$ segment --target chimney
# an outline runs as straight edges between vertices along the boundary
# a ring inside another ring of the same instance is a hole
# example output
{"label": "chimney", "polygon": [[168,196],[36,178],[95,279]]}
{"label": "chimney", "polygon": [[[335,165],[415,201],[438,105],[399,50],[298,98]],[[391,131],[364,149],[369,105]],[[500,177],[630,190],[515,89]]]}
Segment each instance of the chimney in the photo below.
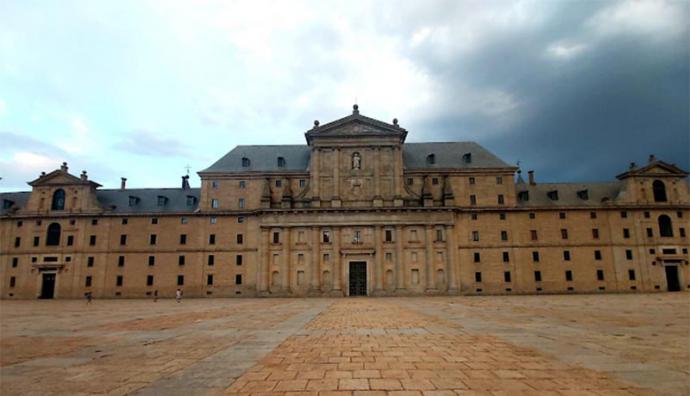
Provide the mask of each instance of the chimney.
{"label": "chimney", "polygon": [[529,184],[532,185],[536,185],[535,179],[534,176],[534,172],[533,170],[529,170],[528,173]]}
{"label": "chimney", "polygon": [[60,169],[64,172],[68,172],[68,169],[67,162],[63,162]]}
{"label": "chimney", "polygon": [[126,184],[127,178],[121,177],[121,183],[120,190],[125,190],[126,188]]}
{"label": "chimney", "polygon": [[188,175],[184,175],[183,177],[182,175],[182,189],[184,190],[188,190],[190,189],[189,180],[188,182],[189,177]]}
{"label": "chimney", "polygon": [[656,159],[656,158],[654,154],[650,154],[649,157],[649,162],[651,163],[657,160]]}
{"label": "chimney", "polygon": [[85,181],[88,180],[87,171],[85,170],[83,170],[80,176],[81,180]]}

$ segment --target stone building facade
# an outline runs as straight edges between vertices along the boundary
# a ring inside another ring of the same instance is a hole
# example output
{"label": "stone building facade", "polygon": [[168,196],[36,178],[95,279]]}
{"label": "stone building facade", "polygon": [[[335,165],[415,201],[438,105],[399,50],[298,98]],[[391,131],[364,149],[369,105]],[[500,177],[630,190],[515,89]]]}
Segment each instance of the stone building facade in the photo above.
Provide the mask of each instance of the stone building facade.
{"label": "stone building facade", "polygon": [[130,189],[123,178],[121,189],[102,189],[83,172],[80,176],[71,175],[66,165],[29,183],[31,192],[0,193],[0,297],[5,298],[80,298],[88,291],[98,298],[140,298],[153,295],[172,296],[179,287],[186,296],[310,296],[644,292],[690,289],[688,246],[690,194],[686,171],[651,156],[646,166],[632,165],[612,182],[572,184],[536,182],[531,171],[526,182],[518,170],[473,142],[405,143],[407,131],[395,120],[390,124],[361,115],[356,105],[351,115],[321,126],[317,121],[305,135],[307,145],[238,146],[201,173],[201,189],[190,188],[185,176],[179,189]]}

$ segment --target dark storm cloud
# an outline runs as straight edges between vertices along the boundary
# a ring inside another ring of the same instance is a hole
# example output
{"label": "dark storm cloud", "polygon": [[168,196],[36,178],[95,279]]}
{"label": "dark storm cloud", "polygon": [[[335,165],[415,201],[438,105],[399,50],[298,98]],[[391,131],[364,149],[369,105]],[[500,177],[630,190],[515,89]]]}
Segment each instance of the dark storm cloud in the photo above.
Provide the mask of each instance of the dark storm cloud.
{"label": "dark storm cloud", "polygon": [[[682,32],[625,31],[609,34],[599,33],[592,25],[593,16],[614,3],[563,3],[564,7],[550,12],[544,23],[524,29],[506,29],[487,32],[476,50],[451,54],[441,52],[431,44],[412,49],[408,56],[438,80],[442,87],[437,105],[440,110],[419,121],[416,129],[429,132],[425,137],[458,140],[475,139],[510,163],[520,160],[524,168],[534,168],[542,181],[608,180],[625,170],[630,161],[643,162],[651,154],[687,169],[689,160],[689,68],[688,12],[683,13]],[[462,90],[477,91],[493,90],[505,93],[515,104],[515,108],[494,114],[462,110],[468,103]],[[548,51],[556,45],[575,49],[571,56],[556,56],[557,50]],[[686,2],[679,8],[689,10]]]}

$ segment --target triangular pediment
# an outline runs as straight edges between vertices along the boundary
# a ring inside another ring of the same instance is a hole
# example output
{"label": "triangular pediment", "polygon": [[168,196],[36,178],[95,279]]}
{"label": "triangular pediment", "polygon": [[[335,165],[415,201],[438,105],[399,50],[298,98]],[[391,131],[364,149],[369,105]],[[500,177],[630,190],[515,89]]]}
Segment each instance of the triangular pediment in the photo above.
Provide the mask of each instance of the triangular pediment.
{"label": "triangular pediment", "polygon": [[373,136],[386,136],[399,138],[402,143],[407,135],[406,130],[398,125],[396,119],[392,124],[361,115],[355,104],[352,115],[321,125],[317,121],[313,128],[305,133],[308,143],[311,143],[314,138],[336,138],[341,137],[345,138]]}
{"label": "triangular pediment", "polygon": [[646,166],[639,168],[634,168],[617,176],[618,179],[623,179],[629,177],[685,177],[689,174],[674,164],[669,164],[663,161],[656,160]]}
{"label": "triangular pediment", "polygon": [[83,180],[65,171],[58,169],[27,183],[33,187],[42,186],[53,186],[76,185],[93,185],[100,188],[99,184],[89,180]]}

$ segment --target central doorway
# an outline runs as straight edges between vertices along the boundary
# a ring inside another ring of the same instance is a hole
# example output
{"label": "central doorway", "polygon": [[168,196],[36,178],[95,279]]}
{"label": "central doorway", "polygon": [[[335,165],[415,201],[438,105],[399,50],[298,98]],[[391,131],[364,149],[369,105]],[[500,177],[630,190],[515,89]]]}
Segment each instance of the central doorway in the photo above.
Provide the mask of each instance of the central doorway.
{"label": "central doorway", "polygon": [[367,296],[367,283],[366,262],[357,261],[359,262],[349,262],[349,296]]}
{"label": "central doorway", "polygon": [[681,291],[680,284],[678,273],[678,266],[666,265],[665,268],[666,277],[667,281],[668,291]]}
{"label": "central doorway", "polygon": [[42,276],[42,283],[40,299],[50,299],[54,298],[55,284],[56,274],[52,273],[43,273]]}

